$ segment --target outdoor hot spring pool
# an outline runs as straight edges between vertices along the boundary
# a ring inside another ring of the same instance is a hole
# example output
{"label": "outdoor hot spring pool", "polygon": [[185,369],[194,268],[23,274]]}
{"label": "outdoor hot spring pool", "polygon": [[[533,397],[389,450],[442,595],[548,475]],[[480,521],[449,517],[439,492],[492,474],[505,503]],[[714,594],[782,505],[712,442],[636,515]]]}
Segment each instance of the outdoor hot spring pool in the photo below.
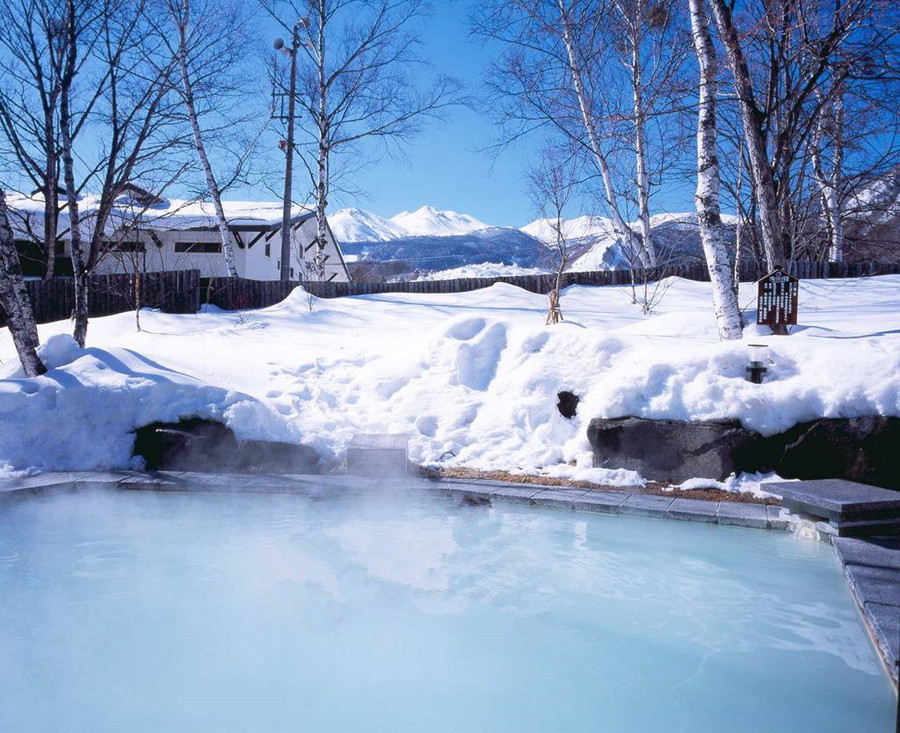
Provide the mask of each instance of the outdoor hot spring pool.
{"label": "outdoor hot spring pool", "polygon": [[780,533],[497,504],[491,508],[459,506],[453,499],[378,497],[318,501],[283,495],[234,496],[98,491],[10,500],[0,502],[0,730],[5,733],[187,731],[416,731],[606,731],[627,732],[684,731],[891,731],[895,700],[829,546]]}

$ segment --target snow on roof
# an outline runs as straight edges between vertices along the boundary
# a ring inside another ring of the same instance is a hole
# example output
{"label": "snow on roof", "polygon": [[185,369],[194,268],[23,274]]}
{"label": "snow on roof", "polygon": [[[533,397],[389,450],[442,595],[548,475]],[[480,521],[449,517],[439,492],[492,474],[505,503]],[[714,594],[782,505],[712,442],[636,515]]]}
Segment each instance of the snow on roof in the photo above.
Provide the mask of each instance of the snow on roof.
{"label": "snow on roof", "polygon": [[[139,221],[142,226],[158,230],[182,230],[214,228],[216,224],[214,208],[212,202],[172,199],[153,204],[142,204],[126,194],[117,198],[106,226],[108,234]],[[282,203],[277,201],[222,201],[225,217],[232,226],[258,226],[262,228],[280,224],[282,219]],[[17,236],[27,236],[29,230],[39,237],[43,225],[44,197],[40,194],[29,196],[11,191],[6,197],[10,212],[10,222]],[[79,197],[79,211],[83,220],[83,229],[90,231],[93,225],[93,219],[100,204],[100,197],[91,193]],[[65,199],[61,196],[60,231],[64,231],[68,226],[68,216]],[[293,205],[291,212],[292,219],[312,212],[312,207]]]}

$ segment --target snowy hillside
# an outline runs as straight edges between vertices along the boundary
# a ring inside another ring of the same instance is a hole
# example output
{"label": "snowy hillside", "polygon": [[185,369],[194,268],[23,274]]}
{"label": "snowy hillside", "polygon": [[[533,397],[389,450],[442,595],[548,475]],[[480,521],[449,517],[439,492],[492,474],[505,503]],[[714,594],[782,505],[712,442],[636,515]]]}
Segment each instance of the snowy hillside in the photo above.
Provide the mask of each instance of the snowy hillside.
{"label": "snowy hillside", "polygon": [[409,232],[401,225],[372,213],[358,208],[344,208],[328,216],[328,222],[337,241],[341,243],[387,241],[408,236]]}
{"label": "snowy hillside", "polygon": [[411,236],[383,242],[357,242],[341,244],[344,254],[357,258],[357,262],[362,265],[392,264],[391,276],[399,276],[407,273],[440,271],[474,264],[495,263],[531,268],[541,265],[546,259],[542,243],[521,230],[506,228],[482,228],[466,234],[435,236]]}
{"label": "snowy hillside", "polygon": [[468,215],[450,211],[443,211],[426,205],[413,212],[405,211],[392,217],[390,221],[394,224],[398,225],[411,236],[454,236],[461,235],[489,227],[490,226]]}
{"label": "snowy hillside", "polygon": [[[856,279],[803,281],[800,287],[800,324],[789,337],[773,337],[754,325],[740,342],[718,342],[709,284],[673,279],[657,314],[647,317],[631,302],[627,287],[569,287],[561,298],[565,324],[544,326],[545,298],[505,284],[457,295],[386,294],[318,301],[312,311],[301,289],[274,307],[240,314],[215,310],[195,315],[169,315],[145,310],[139,334],[130,313],[91,320],[88,350],[78,350],[66,335],[72,328],[68,320],[40,326],[44,354],[53,368],[45,377],[27,380],[16,377],[14,350],[6,328],[0,334],[0,460],[13,468],[73,469],[127,465],[135,426],[196,415],[223,420],[241,437],[274,438],[310,444],[327,460],[340,459],[354,433],[407,433],[411,458],[418,463],[501,469],[623,483],[640,481],[633,473],[592,468],[586,429],[591,417],[637,416],[691,420],[733,418],[767,435],[820,416],[900,415],[900,275]],[[764,385],[746,381],[747,342],[769,343],[772,363]],[[569,421],[557,411],[557,392],[568,389],[581,397],[577,416]],[[741,286],[740,304],[753,304],[755,284]]]}

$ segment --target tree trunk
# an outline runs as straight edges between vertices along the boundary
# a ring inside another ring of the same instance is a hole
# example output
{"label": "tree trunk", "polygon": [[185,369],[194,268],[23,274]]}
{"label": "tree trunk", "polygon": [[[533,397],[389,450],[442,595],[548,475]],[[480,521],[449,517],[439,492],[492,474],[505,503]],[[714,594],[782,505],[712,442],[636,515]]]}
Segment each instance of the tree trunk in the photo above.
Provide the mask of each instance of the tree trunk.
{"label": "tree trunk", "polygon": [[46,370],[36,350],[39,343],[37,330],[20,263],[8,217],[5,192],[0,188],[0,305],[5,313],[8,326],[21,363],[26,376],[30,378],[44,374]]}
{"label": "tree trunk", "polygon": [[62,71],[60,82],[60,119],[61,151],[68,202],[69,222],[69,230],[74,276],[75,291],[74,324],[73,337],[81,348],[85,346],[88,323],[88,278],[83,247],[72,150],[70,100],[71,86],[75,73],[77,49],[74,0],[67,0],[67,45],[65,67]]}
{"label": "tree trunk", "polygon": [[192,131],[195,149],[205,176],[208,191],[213,203],[217,225],[220,234],[228,276],[233,278],[238,277],[236,266],[234,242],[233,235],[229,228],[223,209],[219,187],[216,181],[206,152],[198,119],[192,86],[187,65],[187,50],[186,27],[189,21],[190,5],[189,0],[182,0],[180,18],[172,12],[179,34],[179,47],[178,58],[185,105]]}
{"label": "tree trunk", "polygon": [[739,102],[742,124],[751,172],[754,196],[757,204],[757,218],[768,267],[772,269],[784,265],[785,258],[774,176],[768,157],[766,142],[762,126],[763,118],[754,97],[749,69],[742,51],[729,4],[723,0],[710,0],[721,40],[725,48],[729,66],[733,76],[735,89]]}
{"label": "tree trunk", "polygon": [[[326,211],[327,207],[329,150],[328,145],[329,134],[327,108],[327,94],[325,60],[325,27],[326,19],[322,11],[318,24],[317,56],[318,64],[318,146],[316,192],[316,220],[317,224],[316,251],[314,258],[314,269],[316,278],[321,281],[325,279],[325,249],[327,241]],[[324,11],[324,2],[319,7]]]}
{"label": "tree trunk", "polygon": [[635,35],[633,40],[631,66],[633,95],[633,106],[635,131],[636,176],[637,198],[643,250],[647,264],[651,267],[657,266],[657,253],[652,239],[649,202],[650,194],[649,176],[647,170],[646,119],[646,112],[644,108],[642,80],[642,67],[640,55],[641,40],[638,36],[639,32],[639,21],[635,20]]}
{"label": "tree trunk", "polygon": [[733,340],[742,338],[742,327],[739,307],[734,285],[734,277],[720,212],[719,192],[720,184],[717,152],[716,89],[716,57],[703,0],[689,0],[693,40],[700,70],[698,127],[697,140],[697,168],[698,178],[695,201],[702,244],[711,280],[718,333],[721,340]]}
{"label": "tree trunk", "polygon": [[[843,147],[842,130],[844,118],[842,90],[839,89],[830,105],[824,98],[824,93],[818,92],[820,107],[819,117],[816,124],[812,145],[813,171],[820,195],[829,243],[827,260],[833,262],[843,262],[843,221],[840,197],[841,173],[843,165]],[[830,123],[833,152],[832,164],[830,173],[825,170],[822,152],[825,145],[826,121]]]}
{"label": "tree trunk", "polygon": [[563,38],[566,49],[570,71],[582,121],[594,160],[603,180],[605,198],[615,231],[621,239],[630,257],[639,259],[642,266],[650,266],[645,250],[637,240],[631,227],[626,223],[618,205],[618,201],[613,185],[609,165],[600,145],[599,138],[590,111],[583,82],[581,69],[575,50],[568,15],[562,0],[556,0],[563,26]]}
{"label": "tree trunk", "polygon": [[53,278],[55,273],[56,243],[58,228],[58,217],[59,213],[57,159],[54,151],[55,143],[51,130],[47,135],[45,143],[48,149],[44,193],[45,198],[44,207],[44,240],[45,268],[44,279],[49,280]]}

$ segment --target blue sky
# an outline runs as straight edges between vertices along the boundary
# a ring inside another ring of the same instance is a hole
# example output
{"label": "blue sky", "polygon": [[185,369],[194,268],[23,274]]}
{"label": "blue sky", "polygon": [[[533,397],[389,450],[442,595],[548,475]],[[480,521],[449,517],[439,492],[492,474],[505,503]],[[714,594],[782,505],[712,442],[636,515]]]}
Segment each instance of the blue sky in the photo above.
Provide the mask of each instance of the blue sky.
{"label": "blue sky", "polygon": [[[429,122],[423,133],[405,144],[402,157],[385,158],[356,172],[352,181],[359,190],[354,196],[334,192],[329,202],[332,209],[356,206],[387,217],[425,205],[466,213],[493,225],[522,226],[536,218],[527,194],[525,180],[528,156],[537,149],[538,140],[529,140],[496,156],[482,151],[496,139],[495,121],[468,108],[456,107],[448,112],[445,121]],[[423,31],[421,54],[432,66],[434,72],[452,75],[464,82],[468,94],[477,98],[485,69],[493,57],[490,49],[483,49],[481,39],[469,35],[469,16],[472,3],[467,0],[436,2]],[[305,179],[298,175],[294,185],[303,186]]]}

